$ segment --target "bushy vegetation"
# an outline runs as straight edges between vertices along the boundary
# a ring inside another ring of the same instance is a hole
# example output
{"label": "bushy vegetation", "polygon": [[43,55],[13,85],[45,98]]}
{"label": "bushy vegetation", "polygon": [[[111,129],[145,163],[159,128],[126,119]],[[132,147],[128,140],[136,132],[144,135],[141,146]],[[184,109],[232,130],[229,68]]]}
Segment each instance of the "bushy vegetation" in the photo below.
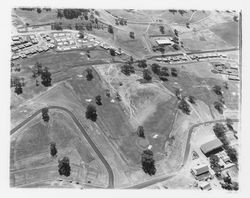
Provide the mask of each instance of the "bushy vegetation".
{"label": "bushy vegetation", "polygon": [[89,104],[87,107],[87,109],[85,115],[87,119],[89,119],[94,122],[97,120],[97,116],[96,107],[93,105]]}
{"label": "bushy vegetation", "polygon": [[63,175],[67,177],[70,176],[71,169],[70,165],[70,161],[68,157],[64,157],[62,160],[58,160],[58,171],[60,175]]}
{"label": "bushy vegetation", "polygon": [[150,71],[148,69],[144,69],[143,72],[143,79],[145,79],[147,81],[151,81],[152,79]]}
{"label": "bushy vegetation", "polygon": [[89,82],[90,81],[94,78],[92,71],[92,69],[88,68],[85,70],[87,73],[86,78]]}
{"label": "bushy vegetation", "polygon": [[186,99],[181,99],[181,101],[179,103],[178,108],[184,113],[188,115],[190,115],[190,111],[191,112],[189,104],[184,100]]}
{"label": "bushy vegetation", "polygon": [[129,63],[124,64],[126,65],[121,66],[121,72],[127,76],[131,76],[129,75],[135,73],[135,68]]}
{"label": "bushy vegetation", "polygon": [[153,152],[151,150],[147,149],[148,150],[144,150],[141,156],[141,158],[142,168],[145,173],[150,175],[151,176],[155,174],[156,172],[155,163],[153,157]]}
{"label": "bushy vegetation", "polygon": [[138,132],[136,132],[139,137],[144,138],[145,138],[144,131],[144,130],[143,126],[138,126],[137,131]]}
{"label": "bushy vegetation", "polygon": [[50,117],[49,116],[48,112],[48,108],[43,108],[42,111],[42,118],[44,121],[45,122],[49,122]]}

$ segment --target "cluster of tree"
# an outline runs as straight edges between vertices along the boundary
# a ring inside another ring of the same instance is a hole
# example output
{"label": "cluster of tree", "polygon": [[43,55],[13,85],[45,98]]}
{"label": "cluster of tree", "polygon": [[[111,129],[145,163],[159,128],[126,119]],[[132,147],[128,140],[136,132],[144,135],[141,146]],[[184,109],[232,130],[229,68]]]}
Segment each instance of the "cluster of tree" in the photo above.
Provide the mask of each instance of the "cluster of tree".
{"label": "cluster of tree", "polygon": [[36,8],[22,7],[24,8],[20,8],[21,10],[28,11],[32,11],[36,9]]}
{"label": "cluster of tree", "polygon": [[152,80],[151,73],[148,69],[144,69],[143,72],[143,79],[147,81],[151,81]]}
{"label": "cluster of tree", "polygon": [[48,112],[48,108],[43,108],[42,111],[42,118],[44,121],[45,122],[49,122],[50,117],[49,116]]}
{"label": "cluster of tree", "polygon": [[111,26],[110,24],[108,27],[108,32],[112,34],[114,33],[113,28],[112,24]]}
{"label": "cluster of tree", "polygon": [[237,191],[239,188],[238,182],[236,182],[232,181],[232,180],[228,172],[227,171],[227,175],[223,177],[223,182],[220,182],[222,188],[228,190],[233,190]]}
{"label": "cluster of tree", "polygon": [[46,87],[52,86],[51,85],[51,80],[52,82],[51,74],[46,66],[42,71],[41,76],[41,81],[42,79],[41,83]]}
{"label": "cluster of tree", "polygon": [[136,132],[139,137],[144,138],[145,138],[144,130],[143,126],[138,126],[137,131]]}
{"label": "cluster of tree", "polygon": [[131,65],[133,64],[127,63],[125,65],[121,66],[121,72],[127,76],[130,76],[130,74],[134,74],[135,72],[135,68]]}
{"label": "cluster of tree", "polygon": [[188,115],[190,115],[190,111],[191,112],[189,104],[184,100],[186,99],[181,99],[178,106],[179,109],[183,111],[182,112]]}
{"label": "cluster of tree", "polygon": [[122,18],[116,18],[115,20],[115,24],[118,25],[123,25],[121,26],[126,25],[127,25],[127,20]]}
{"label": "cluster of tree", "polygon": [[87,23],[86,26],[86,30],[90,31],[94,30],[93,29],[92,23]]}
{"label": "cluster of tree", "polygon": [[42,9],[41,8],[37,8],[36,10],[39,15],[42,11]]}
{"label": "cluster of tree", "polygon": [[25,79],[23,77],[19,78],[20,77],[14,77],[16,78],[11,77],[11,84],[10,82],[11,87],[15,87],[14,92],[18,95],[23,93],[23,91],[22,87],[26,86],[25,85]]}
{"label": "cluster of tree", "polygon": [[95,98],[96,104],[98,105],[102,105],[101,96],[99,95],[98,94]]}
{"label": "cluster of tree", "polygon": [[145,173],[150,175],[151,176],[155,174],[156,173],[155,162],[153,158],[153,152],[151,150],[147,149],[148,150],[144,150],[141,156],[141,158],[142,168]]}
{"label": "cluster of tree", "polygon": [[209,159],[211,168],[214,170],[216,175],[220,175],[221,173],[221,168],[219,164],[219,157],[217,155],[213,154],[209,157]]}
{"label": "cluster of tree", "polygon": [[175,35],[172,39],[172,40],[175,44],[179,44],[179,38],[176,36]]}
{"label": "cluster of tree", "polygon": [[51,142],[50,145],[50,154],[52,157],[56,156],[57,152],[56,143],[55,142]]}
{"label": "cluster of tree", "polygon": [[145,59],[141,60],[138,60],[138,67],[141,68],[146,68],[147,67],[147,63]]}
{"label": "cluster of tree", "polygon": [[67,177],[70,176],[71,169],[70,165],[70,161],[68,157],[63,157],[63,158],[62,160],[58,160],[58,171],[60,175],[63,175]]}
{"label": "cluster of tree", "polygon": [[135,33],[134,32],[130,32],[129,35],[131,39],[135,39]]}
{"label": "cluster of tree", "polygon": [[178,10],[178,11],[182,16],[186,13],[188,12],[185,10]]}
{"label": "cluster of tree", "polygon": [[89,11],[88,9],[58,9],[57,12],[57,16],[58,18],[62,18],[63,17],[67,19],[71,19],[78,18],[78,17],[84,15],[82,14],[87,15]]}
{"label": "cluster of tree", "polygon": [[164,26],[159,26],[159,29],[162,34],[166,33],[165,32]]}
{"label": "cluster of tree", "polygon": [[109,52],[110,50],[110,55],[113,56],[115,56],[115,50],[111,48],[110,48]]}
{"label": "cluster of tree", "polygon": [[174,14],[178,11],[174,9],[169,9],[169,12],[172,12],[170,13]]}
{"label": "cluster of tree", "polygon": [[89,82],[90,81],[94,78],[92,71],[92,69],[88,68],[85,70],[87,73],[86,78]]}
{"label": "cluster of tree", "polygon": [[94,122],[97,120],[97,116],[96,107],[94,105],[90,104],[87,106],[87,109],[85,115],[86,118],[89,119]]}
{"label": "cluster of tree", "polygon": [[154,73],[159,76],[160,80],[164,81],[168,81],[167,76],[169,76],[168,69],[169,68],[163,67],[161,68],[158,64],[154,63],[151,65],[151,69],[153,72]]}

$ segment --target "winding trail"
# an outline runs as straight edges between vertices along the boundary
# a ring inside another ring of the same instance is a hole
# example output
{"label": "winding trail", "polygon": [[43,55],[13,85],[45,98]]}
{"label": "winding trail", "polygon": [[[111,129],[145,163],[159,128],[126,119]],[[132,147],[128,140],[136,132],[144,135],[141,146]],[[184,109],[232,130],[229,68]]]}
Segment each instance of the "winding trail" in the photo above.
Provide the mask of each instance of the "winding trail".
{"label": "winding trail", "polygon": [[[114,175],[112,170],[110,166],[104,157],[95,144],[91,139],[81,124],[73,113],[69,110],[64,107],[58,106],[49,106],[46,108],[51,109],[57,109],[65,112],[70,115],[70,116],[73,120],[81,132],[100,159],[105,167],[108,173],[109,177],[108,187],[106,188],[114,188]],[[34,118],[43,111],[40,109],[33,114],[21,123],[19,124],[10,131],[11,136],[12,135],[21,128]]]}

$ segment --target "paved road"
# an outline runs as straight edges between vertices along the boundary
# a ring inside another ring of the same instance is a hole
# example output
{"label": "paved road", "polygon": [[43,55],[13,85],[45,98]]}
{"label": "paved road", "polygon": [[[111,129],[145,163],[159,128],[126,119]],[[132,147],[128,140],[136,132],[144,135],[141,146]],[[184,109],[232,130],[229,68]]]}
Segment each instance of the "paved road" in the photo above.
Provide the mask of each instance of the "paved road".
{"label": "paved road", "polygon": [[[227,120],[223,119],[219,119],[221,120],[216,120],[208,121],[200,123],[194,124],[189,130],[188,134],[188,138],[186,144],[185,152],[183,160],[183,165],[174,173],[170,175],[165,176],[158,178],[156,178],[152,180],[141,183],[130,187],[127,188],[129,189],[140,189],[145,188],[154,184],[165,181],[172,178],[177,175],[177,173],[186,163],[189,155],[190,149],[190,143],[191,135],[193,131],[196,127],[198,127],[202,125],[210,124],[220,122],[224,122]],[[232,119],[233,122],[239,122],[239,119]]]}
{"label": "paved road", "polygon": [[[114,175],[112,170],[110,166],[102,154],[91,139],[81,124],[72,112],[67,109],[63,107],[57,106],[49,106],[48,109],[58,109],[63,111],[69,114],[73,120],[84,136],[93,149],[100,159],[107,170],[109,177],[109,181],[107,189],[108,188],[114,188]],[[33,114],[21,123],[11,130],[10,135],[14,134],[15,132],[26,124],[43,111],[40,109]]]}

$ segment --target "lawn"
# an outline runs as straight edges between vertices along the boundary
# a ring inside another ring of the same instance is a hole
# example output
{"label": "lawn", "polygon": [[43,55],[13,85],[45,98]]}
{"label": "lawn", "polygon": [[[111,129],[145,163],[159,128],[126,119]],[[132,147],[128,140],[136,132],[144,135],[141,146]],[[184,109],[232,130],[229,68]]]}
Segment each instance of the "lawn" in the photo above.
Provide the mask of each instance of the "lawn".
{"label": "lawn", "polygon": [[235,22],[226,22],[228,23],[218,24],[213,26],[209,29],[222,39],[231,45],[237,47],[239,46],[239,24]]}

